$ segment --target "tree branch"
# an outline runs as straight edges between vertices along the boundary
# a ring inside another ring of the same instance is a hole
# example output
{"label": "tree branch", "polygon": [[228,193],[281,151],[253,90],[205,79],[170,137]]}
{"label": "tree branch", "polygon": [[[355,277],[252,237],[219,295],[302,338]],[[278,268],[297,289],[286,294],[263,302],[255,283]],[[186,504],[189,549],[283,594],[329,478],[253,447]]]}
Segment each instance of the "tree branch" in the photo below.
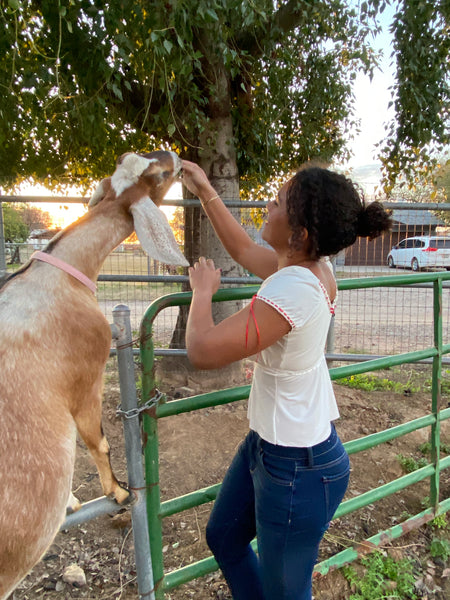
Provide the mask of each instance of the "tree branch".
{"label": "tree branch", "polygon": [[[315,3],[310,0],[287,0],[289,1],[282,5],[265,27],[261,26],[259,29],[245,30],[236,39],[237,46],[254,57],[259,58],[279,41],[284,34],[294,29],[305,22],[304,9],[305,7],[309,8]],[[270,35],[266,35],[269,30]]]}

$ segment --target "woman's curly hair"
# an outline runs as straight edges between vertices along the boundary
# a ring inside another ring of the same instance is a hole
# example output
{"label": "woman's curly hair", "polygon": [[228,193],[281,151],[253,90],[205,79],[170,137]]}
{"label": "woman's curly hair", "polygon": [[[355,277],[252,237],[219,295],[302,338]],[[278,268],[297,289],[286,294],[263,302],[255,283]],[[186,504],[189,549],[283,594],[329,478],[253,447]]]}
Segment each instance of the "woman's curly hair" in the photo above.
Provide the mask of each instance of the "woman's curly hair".
{"label": "woman's curly hair", "polygon": [[304,228],[308,233],[310,256],[315,259],[336,254],[341,250],[353,244],[358,236],[373,239],[391,227],[391,219],[379,201],[366,204],[350,179],[342,175],[324,168],[314,166],[302,169],[291,179],[287,191],[287,207],[288,221],[293,233],[290,246],[298,250],[304,245]]}

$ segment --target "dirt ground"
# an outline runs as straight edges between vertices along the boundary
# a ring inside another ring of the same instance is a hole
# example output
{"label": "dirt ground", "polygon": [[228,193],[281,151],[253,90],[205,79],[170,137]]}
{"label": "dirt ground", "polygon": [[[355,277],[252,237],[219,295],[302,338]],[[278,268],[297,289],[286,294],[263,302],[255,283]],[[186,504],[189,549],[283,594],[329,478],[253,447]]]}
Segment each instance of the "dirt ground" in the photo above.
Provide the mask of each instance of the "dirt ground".
{"label": "dirt ground", "polygon": [[[128,511],[116,516],[105,516],[59,534],[43,559],[15,591],[10,600],[64,600],[69,598],[130,600],[138,598],[132,536]],[[161,483],[162,500],[168,499],[220,481],[238,445],[247,432],[246,401],[163,419],[159,423]],[[430,412],[431,392],[364,392],[335,384],[335,389],[342,417],[335,423],[343,441],[354,439],[416,418]],[[333,522],[322,543],[320,560],[422,511],[424,497],[428,495],[428,480]],[[347,499],[405,474],[397,455],[421,457],[419,446],[427,440],[428,430],[420,430],[371,450],[351,456],[352,471]],[[408,556],[414,560],[418,598],[450,599],[449,564],[438,558],[433,560],[429,553],[430,542],[435,533],[429,525],[396,540],[383,549],[397,558]],[[207,504],[165,519],[163,527],[165,567],[167,571],[183,566],[208,555],[204,532],[211,504]],[[119,479],[126,480],[121,420],[116,417],[116,409],[120,401],[119,386],[113,364],[109,366],[105,379],[104,428],[112,449],[112,462]],[[165,598],[172,600],[192,598],[225,600],[232,598],[220,573],[214,573],[170,591]],[[102,495],[96,469],[83,443],[79,440],[73,489],[80,500],[86,501]],[[352,593],[339,570],[314,579],[314,596],[316,600],[344,600]],[[186,396],[205,391],[206,384],[196,379],[178,380],[174,378],[164,390],[169,398]],[[62,581],[63,572],[72,563],[82,568],[87,582],[80,588]],[[441,499],[450,497],[450,473],[441,473]],[[450,430],[448,421],[443,424],[442,442],[450,446]],[[449,399],[444,397],[445,406]]]}

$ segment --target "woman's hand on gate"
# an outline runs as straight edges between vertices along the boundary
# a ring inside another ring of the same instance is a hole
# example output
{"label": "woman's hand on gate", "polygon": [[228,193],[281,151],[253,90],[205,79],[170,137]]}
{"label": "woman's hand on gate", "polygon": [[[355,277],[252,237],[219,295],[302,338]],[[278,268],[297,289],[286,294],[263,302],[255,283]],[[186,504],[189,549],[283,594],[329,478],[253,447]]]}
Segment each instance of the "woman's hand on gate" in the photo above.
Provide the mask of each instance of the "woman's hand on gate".
{"label": "woman's hand on gate", "polygon": [[198,262],[195,262],[193,266],[188,269],[190,284],[193,292],[204,292],[211,296],[216,293],[220,285],[221,269],[216,269],[212,259],[206,259],[200,256]]}

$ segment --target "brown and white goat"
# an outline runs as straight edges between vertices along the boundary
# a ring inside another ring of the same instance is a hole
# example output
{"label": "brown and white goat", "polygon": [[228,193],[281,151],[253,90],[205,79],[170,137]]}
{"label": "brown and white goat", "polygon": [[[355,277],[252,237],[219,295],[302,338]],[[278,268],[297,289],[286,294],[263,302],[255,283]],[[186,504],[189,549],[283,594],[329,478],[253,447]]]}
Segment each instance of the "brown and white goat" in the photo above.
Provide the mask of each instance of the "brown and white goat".
{"label": "brown and white goat", "polygon": [[[101,426],[102,380],[111,342],[110,326],[99,308],[91,289],[77,277],[95,281],[105,259],[112,250],[135,230],[144,248],[154,257],[171,264],[188,264],[179,250],[164,215],[157,207],[179,173],[181,162],[173,152],[156,151],[145,155],[127,154],[122,156],[112,177],[101,182],[93,196],[87,214],[53,238],[39,259],[32,260],[8,280],[0,291],[0,562],[0,599],[4,599],[43,555],[63,522],[70,496],[75,454],[76,428],[95,459],[105,495],[112,496],[120,503],[125,503],[130,492],[115,479],[109,460],[109,447]],[[42,260],[51,256],[78,270],[78,277]]]}

